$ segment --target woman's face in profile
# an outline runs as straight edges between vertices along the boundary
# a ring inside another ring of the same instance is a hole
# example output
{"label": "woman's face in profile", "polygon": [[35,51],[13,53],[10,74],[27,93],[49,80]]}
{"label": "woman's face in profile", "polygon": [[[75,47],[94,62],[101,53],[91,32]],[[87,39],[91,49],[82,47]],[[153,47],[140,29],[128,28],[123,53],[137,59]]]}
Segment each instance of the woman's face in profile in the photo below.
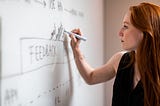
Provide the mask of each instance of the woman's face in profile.
{"label": "woman's face in profile", "polygon": [[135,50],[136,50],[140,42],[142,41],[143,37],[143,32],[138,29],[132,25],[131,21],[130,20],[130,16],[131,14],[129,10],[125,15],[123,21],[123,25],[119,33],[119,36],[121,41],[122,47],[123,49],[128,51]]}

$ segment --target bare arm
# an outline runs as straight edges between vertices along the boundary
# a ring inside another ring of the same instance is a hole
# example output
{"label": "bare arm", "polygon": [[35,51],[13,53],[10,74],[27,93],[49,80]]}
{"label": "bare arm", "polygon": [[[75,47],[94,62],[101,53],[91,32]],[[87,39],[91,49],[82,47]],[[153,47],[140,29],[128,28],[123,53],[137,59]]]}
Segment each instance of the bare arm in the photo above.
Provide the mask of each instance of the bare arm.
{"label": "bare arm", "polygon": [[[72,40],[71,39],[71,44],[75,60],[77,67],[80,73],[84,79],[88,84],[95,84],[107,81],[113,78],[116,74],[117,69],[119,64],[119,62],[123,54],[123,52],[119,52],[115,54],[111,57],[107,63],[97,68],[93,68],[88,64],[84,58],[82,53],[81,52],[79,48],[80,41],[77,39],[72,35],[70,36]],[[76,33],[80,34],[80,30],[73,30],[74,33]]]}
{"label": "bare arm", "polygon": [[115,54],[106,62],[107,63],[99,67],[94,69],[91,73],[91,84],[94,84],[103,82],[107,81],[111,79],[116,75],[119,64],[121,58],[124,53],[125,52],[119,52]]}

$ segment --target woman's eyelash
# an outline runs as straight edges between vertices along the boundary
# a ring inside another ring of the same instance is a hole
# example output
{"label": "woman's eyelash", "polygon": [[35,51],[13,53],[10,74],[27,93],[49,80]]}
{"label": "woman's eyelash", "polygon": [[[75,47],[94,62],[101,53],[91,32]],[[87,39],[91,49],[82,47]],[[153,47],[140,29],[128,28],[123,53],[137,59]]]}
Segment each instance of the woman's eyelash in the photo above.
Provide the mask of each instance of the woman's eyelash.
{"label": "woman's eyelash", "polygon": [[128,28],[128,26],[127,25],[123,25],[123,28]]}

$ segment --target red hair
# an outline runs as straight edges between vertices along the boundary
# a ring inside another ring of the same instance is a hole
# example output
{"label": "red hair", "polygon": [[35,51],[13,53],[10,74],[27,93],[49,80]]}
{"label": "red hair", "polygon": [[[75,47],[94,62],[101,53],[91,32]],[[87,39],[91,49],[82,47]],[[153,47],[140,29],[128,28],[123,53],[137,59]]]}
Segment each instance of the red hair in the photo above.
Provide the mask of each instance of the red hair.
{"label": "red hair", "polygon": [[131,22],[135,27],[143,32],[144,36],[142,41],[137,49],[137,53],[136,54],[132,52],[132,62],[133,64],[136,59],[138,65],[138,69],[139,69],[144,90],[144,106],[160,106],[160,7],[154,4],[148,3],[142,3],[137,6],[131,6],[130,8],[131,16],[130,18]]}

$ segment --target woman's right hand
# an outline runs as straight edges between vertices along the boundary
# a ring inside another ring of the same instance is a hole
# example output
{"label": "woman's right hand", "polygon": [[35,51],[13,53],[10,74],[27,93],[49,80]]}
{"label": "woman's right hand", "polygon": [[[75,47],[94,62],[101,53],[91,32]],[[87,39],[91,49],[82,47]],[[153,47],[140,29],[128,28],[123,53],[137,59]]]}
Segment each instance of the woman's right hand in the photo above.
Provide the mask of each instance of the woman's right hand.
{"label": "woman's right hand", "polygon": [[[73,34],[70,34],[71,42],[70,41],[73,52],[74,51],[79,49],[80,41],[80,40],[76,38]],[[80,29],[75,29],[70,32],[77,34],[81,36],[81,32]]]}

